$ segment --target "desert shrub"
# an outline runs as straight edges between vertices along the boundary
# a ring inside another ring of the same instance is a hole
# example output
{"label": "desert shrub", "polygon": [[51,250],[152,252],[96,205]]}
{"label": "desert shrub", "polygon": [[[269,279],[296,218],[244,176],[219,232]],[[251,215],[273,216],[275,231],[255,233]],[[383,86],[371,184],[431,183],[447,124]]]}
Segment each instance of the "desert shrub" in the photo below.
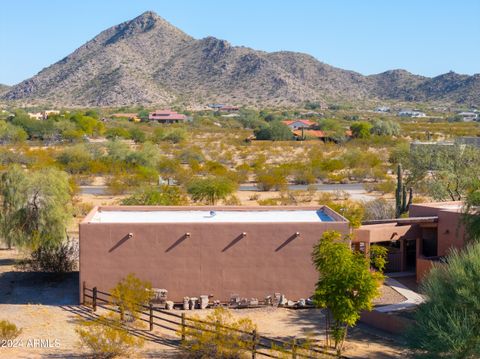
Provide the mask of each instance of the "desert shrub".
{"label": "desert shrub", "polygon": [[22,330],[18,328],[15,324],[6,320],[0,320],[0,343],[3,341],[13,340],[21,334]]}
{"label": "desert shrub", "polygon": [[80,217],[80,218],[85,216],[92,210],[94,206],[92,203],[88,202],[75,201],[74,205],[73,206],[73,217]]}
{"label": "desert shrub", "polygon": [[400,128],[399,123],[391,120],[384,120],[376,119],[378,120],[374,120],[373,125],[370,131],[372,134],[382,136],[398,136],[400,133]]}
{"label": "desert shrub", "polygon": [[263,206],[275,206],[279,205],[279,198],[267,198],[265,199],[261,199],[257,200],[258,205]]}
{"label": "desert shrub", "polygon": [[31,252],[29,258],[23,260],[19,263],[19,267],[24,270],[58,273],[66,273],[71,272],[77,269],[77,264],[79,253],[78,245],[70,240],[68,240],[54,247],[50,247],[40,246]]}
{"label": "desert shrub", "polygon": [[261,170],[256,172],[256,180],[257,186],[261,191],[280,190],[286,187],[287,183],[287,179],[285,174],[283,170],[278,167],[273,168]]}
{"label": "desert shrub", "polygon": [[358,122],[354,122],[350,127],[350,128],[352,132],[352,136],[355,138],[366,139],[370,137],[372,126],[369,122],[360,121]]}
{"label": "desert shrub", "polygon": [[258,201],[260,199],[260,195],[257,193],[253,194],[249,197],[250,202],[251,201]]}
{"label": "desert shrub", "polygon": [[291,140],[293,136],[291,131],[289,127],[279,121],[274,121],[269,124],[265,124],[259,129],[254,131],[255,136],[257,140],[271,140],[275,141],[282,140]]}
{"label": "desert shrub", "polygon": [[[187,327],[185,331],[185,339],[182,343],[182,347],[188,354],[188,358],[209,359],[235,359],[243,358],[249,351],[252,346],[252,336],[235,331],[235,330],[251,333],[256,327],[250,319],[246,318],[235,319],[229,310],[221,307],[213,310],[208,316],[203,319],[203,323],[191,322],[187,321],[187,325],[192,325],[193,327]],[[228,327],[236,330],[227,329],[223,327]],[[193,319],[199,319],[197,316]]]}
{"label": "desert shrub", "polygon": [[426,299],[418,308],[415,313],[414,320],[406,333],[407,344],[414,350],[417,357],[462,359],[480,358],[480,328],[479,324],[480,302],[478,294],[480,279],[480,247],[478,243],[473,245],[467,245],[462,251],[452,250],[446,259],[446,263],[436,263],[422,283],[422,289]]}
{"label": "desert shrub", "polygon": [[146,141],[146,136],[145,132],[140,129],[136,127],[135,127],[130,130],[130,138],[136,143],[142,143]]}
{"label": "desert shrub", "polygon": [[93,320],[84,320],[76,327],[76,332],[79,336],[79,343],[81,347],[89,348],[94,358],[106,359],[110,359],[118,357],[128,357],[143,346],[144,342],[143,340],[134,336],[121,326],[122,322],[117,318],[101,316]]}
{"label": "desert shrub", "polygon": [[364,205],[364,215],[363,220],[375,220],[388,219],[395,218],[395,207],[393,203],[389,202],[384,199],[381,198],[373,200],[364,202],[363,207]]}
{"label": "desert shrub", "polygon": [[311,167],[302,165],[303,166],[297,166],[297,167],[293,169],[293,175],[294,177],[293,182],[296,184],[312,184],[316,182],[316,177]]}
{"label": "desert shrub", "polygon": [[381,192],[383,194],[390,193],[394,193],[396,186],[396,184],[394,180],[388,179],[377,183],[373,183],[365,184],[365,189],[370,192],[375,191]]}
{"label": "desert shrub", "polygon": [[162,141],[165,141],[173,143],[179,143],[183,141],[187,138],[187,133],[184,129],[180,128],[175,128],[167,133],[162,139]]}
{"label": "desert shrub", "polygon": [[336,183],[342,183],[346,181],[347,179],[347,175],[344,173],[329,173],[326,179],[329,181],[327,182]]}
{"label": "desert shrub", "polygon": [[166,185],[159,188],[155,187],[147,187],[139,189],[135,193],[128,197],[122,200],[122,205],[154,205],[169,206],[184,205],[188,204],[188,199],[186,195],[180,187],[172,186],[168,186]]}
{"label": "desert shrub", "polygon": [[125,173],[117,173],[113,175],[108,177],[107,177],[106,181],[107,189],[108,193],[112,195],[117,195],[124,194],[128,190],[129,186],[126,180],[128,175]]}
{"label": "desert shrub", "polygon": [[205,158],[200,148],[193,147],[182,150],[177,157],[181,162],[183,164],[188,164],[194,161],[201,163],[205,161]]}
{"label": "desert shrub", "polygon": [[132,273],[130,273],[117,284],[111,291],[112,302],[117,305],[122,316],[125,314],[133,321],[138,318],[143,305],[147,305],[153,296],[152,286],[150,282],[144,281],[138,278]]}
{"label": "desert shrub", "polygon": [[242,204],[240,199],[235,195],[232,194],[223,201],[224,204],[230,206],[239,206]]}
{"label": "desert shrub", "polygon": [[129,139],[131,135],[129,131],[126,129],[122,127],[111,127],[105,131],[105,137],[109,139],[115,139],[120,138]]}

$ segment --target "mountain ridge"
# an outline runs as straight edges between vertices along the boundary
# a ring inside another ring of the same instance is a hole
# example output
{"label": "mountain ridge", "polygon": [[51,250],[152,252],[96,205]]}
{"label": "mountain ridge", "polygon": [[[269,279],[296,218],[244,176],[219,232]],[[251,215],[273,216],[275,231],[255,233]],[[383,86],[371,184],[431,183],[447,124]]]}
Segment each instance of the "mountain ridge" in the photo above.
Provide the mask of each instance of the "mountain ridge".
{"label": "mountain ridge", "polygon": [[136,18],[108,28],[59,61],[42,70],[34,76],[0,93],[0,99],[33,103],[47,102],[64,106],[168,105],[173,103],[198,104],[209,102],[223,102],[248,105],[257,104],[279,106],[297,104],[307,101],[325,101],[380,99],[407,101],[443,101],[478,105],[480,101],[480,75],[462,75],[450,73],[431,78],[412,74],[408,71],[399,69],[366,76],[356,72],[342,69],[326,64],[307,54],[289,51],[265,52],[242,46],[233,46],[228,41],[210,37],[196,39],[177,28],[153,12],[147,11]]}

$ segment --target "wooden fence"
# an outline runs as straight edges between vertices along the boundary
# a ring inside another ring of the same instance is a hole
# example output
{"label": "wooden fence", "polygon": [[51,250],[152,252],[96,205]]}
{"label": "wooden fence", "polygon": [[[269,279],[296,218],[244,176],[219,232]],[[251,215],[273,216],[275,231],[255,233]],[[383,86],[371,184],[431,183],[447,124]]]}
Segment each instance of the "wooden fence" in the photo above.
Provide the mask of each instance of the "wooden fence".
{"label": "wooden fence", "polygon": [[[150,332],[157,327],[175,332],[181,338],[182,342],[186,340],[187,332],[187,328],[215,333],[220,329],[231,331],[238,334],[245,347],[251,354],[252,359],[259,357],[282,358],[291,357],[292,359],[301,358],[309,358],[338,357],[332,348],[327,348],[316,345],[309,345],[307,349],[301,345],[301,341],[294,339],[290,342],[271,338],[261,335],[255,330],[248,332],[216,323],[186,316],[184,312],[177,314],[172,311],[155,308],[151,303],[148,305],[139,304],[138,307],[143,309],[139,313],[138,319],[148,323]],[[111,294],[98,290],[97,287],[87,288],[83,282],[83,304],[88,303],[87,298],[91,300],[91,305],[94,312],[99,308],[115,312],[124,315],[111,301]],[[204,326],[210,327],[215,329],[208,329]]]}

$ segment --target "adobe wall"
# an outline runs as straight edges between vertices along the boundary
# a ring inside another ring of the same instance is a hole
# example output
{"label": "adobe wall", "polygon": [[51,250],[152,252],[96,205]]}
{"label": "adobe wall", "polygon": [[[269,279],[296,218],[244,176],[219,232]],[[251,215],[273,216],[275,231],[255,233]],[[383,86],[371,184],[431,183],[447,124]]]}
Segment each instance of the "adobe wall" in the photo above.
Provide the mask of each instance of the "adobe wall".
{"label": "adobe wall", "polygon": [[[150,281],[155,288],[164,288],[168,290],[168,300],[181,301],[184,296],[198,296],[204,294],[212,294],[215,300],[227,301],[231,294],[261,299],[275,292],[283,293],[290,299],[306,298],[312,294],[318,275],[311,262],[311,251],[325,230],[336,230],[346,234],[349,233],[348,222],[320,222],[316,223],[139,223],[80,223],[80,287],[85,280],[87,287],[97,286],[100,290],[109,291],[117,282],[130,273],[134,273],[142,279]],[[242,232],[247,232],[246,237],[241,237]],[[300,232],[300,237],[295,237],[295,232]],[[133,233],[133,238],[128,238],[128,233]],[[190,237],[184,236],[188,232]]]}
{"label": "adobe wall", "polygon": [[361,314],[360,321],[373,327],[393,334],[403,334],[408,326],[411,325],[412,321],[406,318],[401,317],[392,313],[384,313],[373,310],[374,311],[363,311]]}
{"label": "adobe wall", "polygon": [[455,248],[459,249],[463,248],[465,241],[465,234],[464,225],[462,225],[462,213],[442,211],[438,213],[439,218],[438,223],[438,237],[437,256],[445,256],[451,248]]}

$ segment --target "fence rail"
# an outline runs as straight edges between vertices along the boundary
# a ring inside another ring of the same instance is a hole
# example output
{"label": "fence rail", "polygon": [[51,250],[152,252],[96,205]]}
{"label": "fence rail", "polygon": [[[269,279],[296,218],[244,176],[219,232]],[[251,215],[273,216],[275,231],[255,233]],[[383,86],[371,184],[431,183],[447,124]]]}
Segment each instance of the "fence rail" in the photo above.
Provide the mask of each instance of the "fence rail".
{"label": "fence rail", "polygon": [[[251,332],[246,331],[213,322],[202,320],[197,318],[187,317],[185,313],[178,314],[155,307],[150,303],[149,305],[139,304],[136,306],[143,309],[137,312],[147,318],[139,316],[138,319],[149,324],[149,330],[152,331],[155,326],[172,331],[180,335],[182,342],[186,340],[187,332],[186,328],[214,333],[217,333],[219,328],[237,333],[248,338],[242,340],[248,350],[251,354],[252,359],[262,356],[272,358],[285,358],[285,355],[291,355],[292,358],[309,358],[321,356],[332,357],[338,357],[332,348],[325,348],[317,345],[313,345],[305,349],[299,346],[296,338],[290,342],[259,335],[255,329]],[[115,304],[111,300],[112,294],[97,289],[97,287],[89,288],[83,282],[83,304],[87,303],[87,297],[91,302],[91,306],[94,313],[99,308],[115,312],[121,314],[122,321],[124,318],[124,314],[120,309],[115,308]],[[216,329],[210,329],[195,324],[202,324]],[[314,354],[306,354],[301,352],[299,348]],[[163,323],[173,324],[178,328],[173,328]],[[168,319],[156,314],[160,314],[171,317]],[[173,318],[179,319],[177,322]],[[347,358],[343,356],[340,358]]]}

